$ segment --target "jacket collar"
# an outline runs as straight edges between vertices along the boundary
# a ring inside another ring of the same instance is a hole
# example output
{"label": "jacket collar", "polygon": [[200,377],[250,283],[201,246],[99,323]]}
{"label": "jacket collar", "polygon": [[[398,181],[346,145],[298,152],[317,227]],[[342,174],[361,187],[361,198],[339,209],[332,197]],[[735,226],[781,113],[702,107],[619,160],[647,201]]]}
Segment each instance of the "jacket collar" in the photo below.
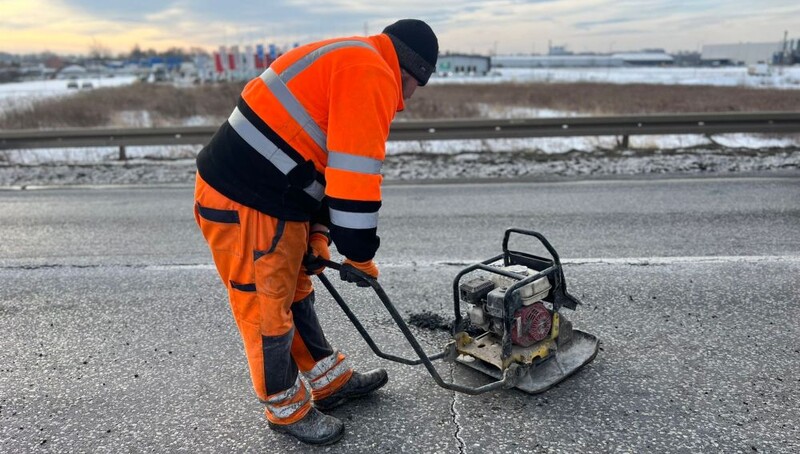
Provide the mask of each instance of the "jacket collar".
{"label": "jacket collar", "polygon": [[392,71],[396,81],[399,101],[396,111],[402,111],[405,107],[404,99],[403,97],[402,80],[399,62],[396,51],[389,36],[384,34],[370,36],[369,39],[379,53],[387,63]]}

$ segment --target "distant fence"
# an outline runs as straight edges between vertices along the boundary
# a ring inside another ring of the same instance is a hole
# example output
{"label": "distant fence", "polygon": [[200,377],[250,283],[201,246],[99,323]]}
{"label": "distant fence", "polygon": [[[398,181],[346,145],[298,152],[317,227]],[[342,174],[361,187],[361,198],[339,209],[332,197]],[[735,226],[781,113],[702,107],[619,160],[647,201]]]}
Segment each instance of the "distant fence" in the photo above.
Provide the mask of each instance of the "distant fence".
{"label": "distant fence", "polygon": [[[557,137],[580,136],[619,136],[623,147],[627,147],[629,135],[695,134],[706,135],[725,133],[800,133],[800,112],[766,112],[762,113],[724,113],[546,118],[433,120],[398,122],[392,123],[389,141],[409,141]],[[77,147],[119,147],[119,159],[126,159],[125,146],[151,146],[207,143],[216,130],[217,126],[197,126],[192,127],[95,129],[33,130],[0,131],[0,150]]]}

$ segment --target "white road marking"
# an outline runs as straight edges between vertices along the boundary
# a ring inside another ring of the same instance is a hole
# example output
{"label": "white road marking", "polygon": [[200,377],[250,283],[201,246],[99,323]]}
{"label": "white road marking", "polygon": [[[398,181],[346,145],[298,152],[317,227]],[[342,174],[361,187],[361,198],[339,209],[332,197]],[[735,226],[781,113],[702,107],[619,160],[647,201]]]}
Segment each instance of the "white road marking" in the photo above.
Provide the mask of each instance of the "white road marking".
{"label": "white road marking", "polygon": [[695,256],[673,257],[655,257],[633,258],[588,258],[562,259],[562,264],[608,264],[615,265],[619,264],[628,265],[660,265],[681,264],[685,263],[692,264],[713,264],[736,263],[800,263],[800,256],[790,256]]}
{"label": "white road marking", "polygon": [[[787,255],[785,256],[682,256],[668,257],[594,258],[570,258],[560,260],[565,265],[625,265],[638,266],[684,264],[717,264],[740,263],[800,263],[800,255]],[[400,262],[384,262],[377,258],[376,262],[380,268],[399,268],[412,266],[417,267],[439,267],[443,266],[464,267],[483,261],[478,259],[472,260],[455,259],[451,260],[412,260]],[[152,265],[143,267],[148,270],[162,271],[167,270],[215,270],[214,264],[177,264],[175,265]]]}
{"label": "white road marking", "polygon": [[[561,258],[561,264],[568,265],[600,264],[617,265],[632,265],[636,266],[682,264],[715,264],[738,263],[800,263],[800,255],[787,255],[785,256],[686,256],[664,257],[642,257],[584,258]],[[377,260],[379,267],[400,267],[412,264],[419,266],[468,266],[483,260],[449,260],[427,261],[415,261],[399,263],[383,263]]]}

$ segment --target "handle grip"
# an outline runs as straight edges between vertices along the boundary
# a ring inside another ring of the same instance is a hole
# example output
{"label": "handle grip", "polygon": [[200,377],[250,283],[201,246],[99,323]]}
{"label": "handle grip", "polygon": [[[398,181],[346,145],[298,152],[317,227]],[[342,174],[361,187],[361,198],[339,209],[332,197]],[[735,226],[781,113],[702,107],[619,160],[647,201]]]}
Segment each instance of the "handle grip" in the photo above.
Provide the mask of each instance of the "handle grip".
{"label": "handle grip", "polygon": [[350,265],[346,265],[319,257],[307,254],[304,259],[304,263],[319,266],[323,266],[340,272],[344,266],[348,268],[348,273],[353,274],[366,284],[365,286],[371,286],[377,290],[379,287],[377,280],[368,274]]}

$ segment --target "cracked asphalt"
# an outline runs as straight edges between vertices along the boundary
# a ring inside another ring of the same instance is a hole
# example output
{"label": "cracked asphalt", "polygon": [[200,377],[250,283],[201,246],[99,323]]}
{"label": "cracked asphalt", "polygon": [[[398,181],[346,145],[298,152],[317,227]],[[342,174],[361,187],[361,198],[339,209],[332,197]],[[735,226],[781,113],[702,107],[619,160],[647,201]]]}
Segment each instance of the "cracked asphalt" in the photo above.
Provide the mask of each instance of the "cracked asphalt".
{"label": "cracked asphalt", "polygon": [[[800,316],[800,178],[763,176],[748,178],[630,179],[533,183],[392,185],[385,188],[380,230],[383,245],[378,255],[382,285],[404,316],[425,311],[452,318],[451,279],[466,264],[498,254],[504,228],[514,226],[542,231],[562,256],[569,291],[585,303],[568,316],[576,326],[602,339],[598,358],[570,379],[542,394],[531,396],[514,389],[471,397],[439,388],[422,367],[405,366],[377,358],[320,285],[317,307],[331,343],[346,352],[358,369],[387,367],[391,381],[374,396],[333,411],[348,425],[344,440],[323,452],[787,452],[800,451],[800,329],[794,321]],[[163,186],[0,191],[0,324],[0,452],[307,452],[310,448],[269,430],[251,388],[240,343],[222,288],[191,216],[192,188]],[[331,279],[381,347],[391,354],[414,355],[373,293]],[[470,369],[439,362],[437,369],[444,379],[476,386],[488,379]],[[411,327],[428,353],[438,353],[448,337],[444,331]],[[535,247],[520,239],[519,248]]]}

